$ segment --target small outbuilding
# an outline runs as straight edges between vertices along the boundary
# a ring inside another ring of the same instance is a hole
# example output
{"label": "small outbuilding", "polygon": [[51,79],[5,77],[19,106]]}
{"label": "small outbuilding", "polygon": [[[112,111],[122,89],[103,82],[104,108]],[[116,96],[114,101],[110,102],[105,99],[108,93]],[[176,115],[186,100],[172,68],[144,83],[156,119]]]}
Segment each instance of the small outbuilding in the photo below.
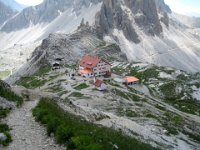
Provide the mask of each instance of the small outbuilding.
{"label": "small outbuilding", "polygon": [[99,90],[99,91],[103,91],[107,89],[107,87],[105,83],[101,80],[97,79],[94,84],[95,88]]}
{"label": "small outbuilding", "polygon": [[52,70],[55,70],[60,69],[60,63],[58,62],[54,62],[52,65]]}
{"label": "small outbuilding", "polygon": [[127,76],[123,78],[125,82],[124,83],[129,86],[134,85],[139,83],[139,79],[133,76]]}

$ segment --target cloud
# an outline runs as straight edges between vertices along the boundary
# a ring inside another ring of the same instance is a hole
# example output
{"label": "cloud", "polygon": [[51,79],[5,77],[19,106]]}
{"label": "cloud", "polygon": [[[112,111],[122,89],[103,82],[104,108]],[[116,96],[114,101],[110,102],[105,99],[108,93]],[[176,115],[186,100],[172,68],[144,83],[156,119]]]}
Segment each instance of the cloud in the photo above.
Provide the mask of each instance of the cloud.
{"label": "cloud", "polygon": [[173,11],[180,14],[192,16],[200,16],[200,9],[196,8],[198,7],[194,5],[192,0],[190,1],[190,5],[187,4],[185,0],[165,0],[166,4],[168,4],[172,10]]}
{"label": "cloud", "polygon": [[43,0],[16,0],[18,3],[23,4],[28,6],[32,6],[37,5],[43,2]]}

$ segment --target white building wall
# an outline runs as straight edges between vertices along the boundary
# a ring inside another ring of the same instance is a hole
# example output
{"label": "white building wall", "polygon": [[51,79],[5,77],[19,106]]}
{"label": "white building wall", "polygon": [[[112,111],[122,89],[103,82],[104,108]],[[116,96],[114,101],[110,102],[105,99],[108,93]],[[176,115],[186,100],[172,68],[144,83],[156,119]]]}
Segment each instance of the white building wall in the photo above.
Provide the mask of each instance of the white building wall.
{"label": "white building wall", "polygon": [[105,72],[111,71],[111,66],[108,64],[104,62],[100,62],[97,66],[93,68],[93,73],[94,71],[95,76],[104,75],[107,73]]}
{"label": "white building wall", "polygon": [[[97,66],[93,68],[93,73],[95,74],[91,76],[98,76],[105,75],[107,71],[108,72],[109,71],[110,73],[111,69],[111,66],[108,64],[102,61],[98,64],[97,65]],[[81,69],[85,69],[83,68],[85,67],[79,66],[80,71]]]}

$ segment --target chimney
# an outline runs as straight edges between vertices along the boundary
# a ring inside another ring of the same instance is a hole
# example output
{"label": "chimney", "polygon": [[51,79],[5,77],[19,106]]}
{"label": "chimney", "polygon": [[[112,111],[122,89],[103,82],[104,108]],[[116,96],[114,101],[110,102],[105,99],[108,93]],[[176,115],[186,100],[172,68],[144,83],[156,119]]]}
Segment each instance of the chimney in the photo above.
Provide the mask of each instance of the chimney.
{"label": "chimney", "polygon": [[94,77],[94,84],[96,81],[96,77]]}

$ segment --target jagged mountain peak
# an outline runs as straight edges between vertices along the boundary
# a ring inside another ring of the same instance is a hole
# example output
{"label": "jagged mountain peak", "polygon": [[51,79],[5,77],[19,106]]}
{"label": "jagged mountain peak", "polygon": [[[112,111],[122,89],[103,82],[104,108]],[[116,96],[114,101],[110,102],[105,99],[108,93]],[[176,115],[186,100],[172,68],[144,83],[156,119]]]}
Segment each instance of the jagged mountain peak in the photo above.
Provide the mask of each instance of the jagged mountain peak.
{"label": "jagged mountain peak", "polygon": [[82,7],[88,7],[92,4],[96,4],[102,0],[76,0],[72,1],[60,0],[46,0],[42,3],[36,6],[33,6],[26,8],[23,10],[16,16],[11,20],[10,20],[3,26],[1,30],[6,32],[10,32],[14,30],[20,30],[28,27],[32,25],[35,25],[43,23],[49,23],[51,22],[67,10],[72,8],[71,13],[76,13],[77,17],[79,15]]}
{"label": "jagged mountain peak", "polygon": [[[155,0],[103,0],[103,3],[101,11],[97,16],[96,26],[100,28],[100,32],[103,34],[107,34],[113,31],[114,28],[116,28],[123,31],[127,39],[132,41],[136,43],[139,43],[140,41],[133,25],[133,23],[135,23],[144,30],[147,34],[160,36],[161,35],[163,30],[162,31],[161,21],[165,23],[167,27],[169,22],[168,19],[168,14],[166,14],[171,12],[170,8],[165,4],[163,0],[159,1]],[[160,19],[160,12],[162,12],[161,17],[162,15],[162,19]]]}

